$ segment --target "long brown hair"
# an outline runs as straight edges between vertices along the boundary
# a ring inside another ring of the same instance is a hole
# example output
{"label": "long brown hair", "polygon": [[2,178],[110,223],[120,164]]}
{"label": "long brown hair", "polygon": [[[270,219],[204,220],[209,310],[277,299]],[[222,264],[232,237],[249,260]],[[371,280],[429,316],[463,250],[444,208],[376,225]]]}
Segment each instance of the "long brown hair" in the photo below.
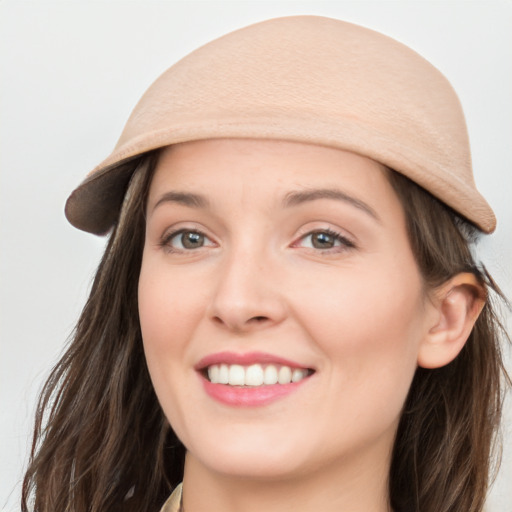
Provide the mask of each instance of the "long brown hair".
{"label": "long brown hair", "polygon": [[[427,288],[431,290],[461,272],[472,272],[488,294],[488,299],[462,351],[452,363],[437,369],[417,369],[404,408],[396,436],[389,481],[391,503],[394,510],[410,512],[481,512],[485,501],[491,469],[497,470],[498,451],[495,444],[502,411],[503,383],[511,384],[502,359],[500,341],[508,337],[500,322],[495,302],[505,298],[484,267],[477,265],[472,254],[472,248],[478,239],[478,230],[429,193],[404,176],[391,171],[388,177],[404,208],[409,239],[417,263]],[[497,465],[491,467],[493,459]]]}
{"label": "long brown hair", "polygon": [[89,297],[77,325],[69,347],[50,375],[43,389],[37,410],[30,464],[24,480],[22,492],[22,511],[30,510],[29,499],[33,500],[33,508],[38,512],[68,511],[75,512],[155,511],[165,501],[170,489],[182,479],[184,451],[168,425],[155,396],[146,366],[138,317],[137,295],[138,277],[141,264],[145,229],[144,204],[156,158],[155,154],[142,159],[134,173],[124,200],[119,220],[112,233],[96,274]]}
{"label": "long brown hair", "polygon": [[[137,290],[145,233],[145,203],[157,156],[153,153],[141,158],[128,188],[119,219],[112,233],[69,347],[50,375],[43,389],[37,410],[30,464],[23,482],[22,511],[52,512],[59,511],[82,512],[157,512],[175,485],[182,479],[185,450],[165,419],[152,387],[144,356],[138,315]],[[462,353],[448,366],[434,370],[417,369],[396,435],[389,481],[391,506],[397,512],[481,512],[487,489],[492,449],[501,413],[503,379],[506,375],[500,351],[501,328],[491,298],[484,308]],[[470,250],[475,230],[427,192],[397,173],[390,172],[390,181],[404,207],[412,249],[427,287],[433,288],[460,272],[473,272],[491,295],[502,296],[487,272],[475,264]]]}

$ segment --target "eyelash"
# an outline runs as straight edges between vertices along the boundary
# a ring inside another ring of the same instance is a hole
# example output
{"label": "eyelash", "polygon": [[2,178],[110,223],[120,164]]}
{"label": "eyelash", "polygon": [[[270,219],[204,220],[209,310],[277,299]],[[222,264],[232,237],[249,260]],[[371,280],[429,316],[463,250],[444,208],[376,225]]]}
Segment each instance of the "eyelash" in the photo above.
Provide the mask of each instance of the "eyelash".
{"label": "eyelash", "polygon": [[[171,253],[186,252],[196,250],[192,248],[176,248],[171,245],[172,240],[180,235],[187,234],[193,234],[202,237],[206,240],[210,240],[208,236],[199,230],[193,229],[183,228],[167,233],[163,236],[159,243],[160,246],[165,249]],[[200,246],[199,249],[205,246]]]}
{"label": "eyelash", "polygon": [[329,228],[323,229],[316,229],[308,232],[300,237],[297,242],[294,243],[293,246],[297,246],[300,242],[305,240],[309,237],[316,235],[323,234],[327,235],[333,239],[334,243],[339,242],[341,245],[329,248],[325,248],[321,249],[313,247],[309,248],[311,249],[326,254],[337,253],[356,248],[356,246],[353,241],[348,238],[340,233]]}
{"label": "eyelash", "polygon": [[[309,247],[311,250],[326,254],[330,254],[334,252],[340,252],[356,248],[356,245],[350,239],[338,232],[328,228],[324,229],[318,229],[310,231],[301,236],[297,241],[292,244],[292,247],[296,247],[300,245],[300,243],[310,237],[322,234],[327,235],[333,239],[334,243],[339,242],[340,245],[322,249],[313,247]],[[203,245],[196,248],[176,248],[171,245],[172,240],[179,236],[187,233],[197,235],[204,238],[206,240],[210,240],[208,236],[199,230],[183,228],[163,235],[158,245],[171,253],[180,253],[192,251],[206,247]]]}

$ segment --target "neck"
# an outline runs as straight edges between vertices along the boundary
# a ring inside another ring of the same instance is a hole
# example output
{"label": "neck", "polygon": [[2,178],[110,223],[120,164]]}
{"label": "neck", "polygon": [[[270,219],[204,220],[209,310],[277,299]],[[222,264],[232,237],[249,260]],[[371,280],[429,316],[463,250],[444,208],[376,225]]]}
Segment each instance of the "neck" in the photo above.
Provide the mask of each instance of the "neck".
{"label": "neck", "polygon": [[328,467],[302,474],[284,477],[274,475],[267,478],[256,478],[219,474],[202,465],[200,461],[190,454],[186,456],[183,493],[184,512],[197,512],[207,510],[221,510],[225,512],[283,512],[289,510],[311,511],[362,512],[387,512],[391,510],[388,498],[389,453],[377,459],[379,463],[375,463],[375,452],[370,460],[364,460],[359,452],[357,461],[346,461],[342,464],[337,462]]}

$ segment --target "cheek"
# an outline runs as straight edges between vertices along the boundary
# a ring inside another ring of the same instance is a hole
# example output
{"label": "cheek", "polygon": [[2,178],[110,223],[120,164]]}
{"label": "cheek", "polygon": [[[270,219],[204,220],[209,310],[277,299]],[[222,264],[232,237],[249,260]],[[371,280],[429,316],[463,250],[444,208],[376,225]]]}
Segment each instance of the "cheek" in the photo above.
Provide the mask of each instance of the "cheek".
{"label": "cheek", "polygon": [[368,406],[373,403],[378,407],[385,403],[390,412],[400,412],[416,368],[419,345],[424,335],[424,320],[422,286],[419,274],[415,271],[404,271],[399,267],[388,266],[388,271],[384,274],[368,268],[366,272],[346,272],[339,279],[333,278],[328,280],[317,279],[304,283],[302,296],[296,296],[296,304],[309,304],[299,316],[308,320],[303,323],[310,336],[325,355],[330,367],[333,385],[339,389],[349,389],[352,395],[348,400],[360,400]]}
{"label": "cheek", "polygon": [[169,344],[167,339],[171,322],[172,316],[169,312],[173,310],[177,305],[173,301],[171,293],[166,293],[166,284],[161,280],[153,279],[151,273],[146,271],[143,265],[139,282],[138,302],[139,304],[139,313],[142,335],[146,352],[149,356],[155,352],[159,352],[174,347],[174,343]]}
{"label": "cheek", "polygon": [[180,279],[180,273],[172,273],[168,271],[151,258],[147,263],[143,260],[139,281],[138,298],[140,322],[143,338],[147,351],[164,353],[168,352],[179,351],[184,348],[184,342],[202,312],[201,297],[196,286],[191,286],[187,279]]}
{"label": "cheek", "polygon": [[408,339],[416,334],[422,323],[422,302],[420,276],[411,275],[407,277],[397,272],[389,272],[383,275],[370,268],[367,272],[357,274],[349,271],[338,276],[334,273],[324,279],[309,279],[295,292],[295,303],[309,312],[302,315],[308,317],[312,326],[310,329],[312,336],[324,339],[335,350],[361,350],[365,347],[379,349],[407,344]]}
{"label": "cheek", "polygon": [[186,404],[193,401],[189,387],[185,385],[187,362],[191,361],[189,354],[190,342],[196,325],[199,312],[197,292],[185,282],[179,282],[179,276],[172,275],[154,259],[150,258],[143,262],[139,279],[138,297],[140,322],[145,356],[150,376],[155,392],[167,418],[172,418],[178,427],[186,422],[181,411],[186,410]]}
{"label": "cheek", "polygon": [[139,281],[138,298],[140,323],[145,354],[148,367],[156,392],[159,396],[161,390],[171,389],[173,380],[179,378],[177,362],[184,359],[187,348],[187,343],[193,323],[194,311],[191,307],[186,287],[182,287],[161,269],[157,262],[151,259],[147,261],[143,260]]}

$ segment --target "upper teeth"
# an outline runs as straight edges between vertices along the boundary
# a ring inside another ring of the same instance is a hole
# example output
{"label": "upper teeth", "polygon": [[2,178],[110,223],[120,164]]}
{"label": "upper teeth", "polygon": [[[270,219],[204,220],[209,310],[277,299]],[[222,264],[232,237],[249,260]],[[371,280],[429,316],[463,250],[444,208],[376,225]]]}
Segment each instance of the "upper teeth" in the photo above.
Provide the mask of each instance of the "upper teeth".
{"label": "upper teeth", "polygon": [[278,384],[288,384],[292,382],[297,382],[305,378],[309,373],[307,369],[293,369],[288,366],[278,366],[271,364],[264,366],[260,364],[254,364],[249,366],[221,364],[219,365],[212,365],[208,367],[208,378],[212,383],[227,384],[234,386],[256,386]]}

